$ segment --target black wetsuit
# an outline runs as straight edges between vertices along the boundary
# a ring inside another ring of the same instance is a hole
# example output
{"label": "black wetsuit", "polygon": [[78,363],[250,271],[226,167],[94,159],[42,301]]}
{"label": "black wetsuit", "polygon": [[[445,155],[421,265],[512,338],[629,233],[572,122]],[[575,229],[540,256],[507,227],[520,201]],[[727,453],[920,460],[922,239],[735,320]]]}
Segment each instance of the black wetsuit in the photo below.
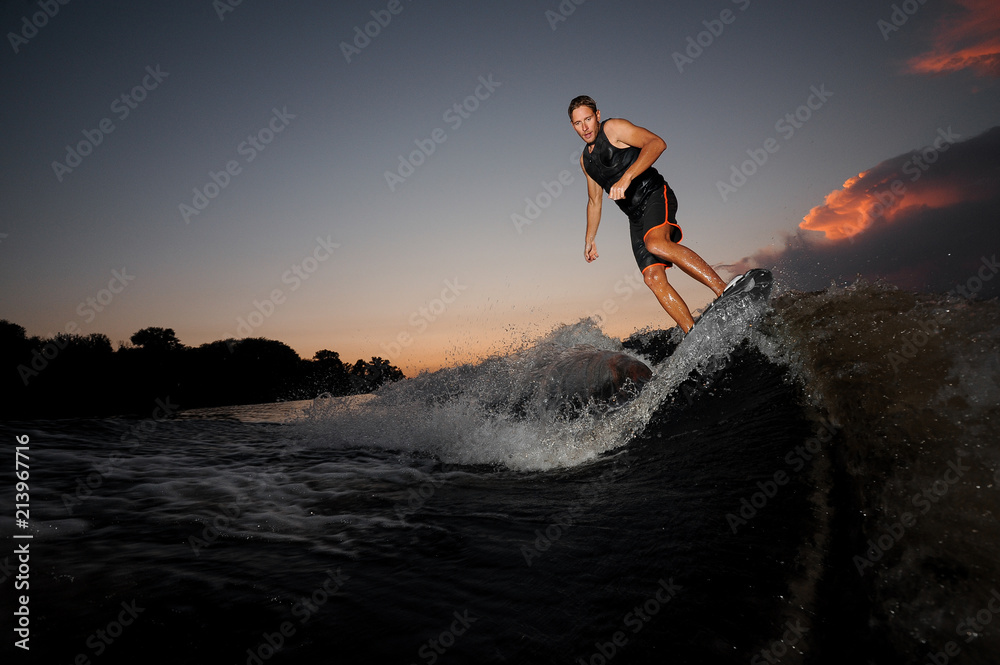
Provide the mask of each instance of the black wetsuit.
{"label": "black wetsuit", "polygon": [[[670,267],[671,263],[650,253],[645,246],[644,238],[651,229],[666,224],[671,224],[670,240],[677,243],[681,240],[682,232],[675,220],[677,204],[676,197],[659,172],[651,166],[631,181],[622,199],[615,202],[628,217],[633,251],[637,264],[641,271],[658,264]],[[607,119],[601,123],[595,142],[583,150],[583,165],[588,175],[608,193],[638,157],[640,149],[632,146],[622,149],[613,146],[606,136],[604,129]]]}

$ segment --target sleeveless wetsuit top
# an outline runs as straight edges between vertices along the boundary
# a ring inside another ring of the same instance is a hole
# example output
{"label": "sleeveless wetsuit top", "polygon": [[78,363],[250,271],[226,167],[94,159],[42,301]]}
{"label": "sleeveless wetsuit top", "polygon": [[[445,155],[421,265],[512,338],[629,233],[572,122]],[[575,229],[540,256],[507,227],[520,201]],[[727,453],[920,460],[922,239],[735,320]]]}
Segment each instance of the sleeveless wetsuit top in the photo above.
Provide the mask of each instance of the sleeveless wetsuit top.
{"label": "sleeveless wetsuit top", "polygon": [[[583,164],[587,174],[608,193],[613,185],[619,181],[624,173],[634,162],[641,151],[636,146],[620,149],[611,144],[604,131],[605,121],[601,125],[591,151],[588,146],[583,149]],[[631,219],[640,215],[644,209],[647,198],[654,192],[663,191],[665,181],[655,168],[650,167],[631,181],[623,199],[615,201],[623,212]]]}

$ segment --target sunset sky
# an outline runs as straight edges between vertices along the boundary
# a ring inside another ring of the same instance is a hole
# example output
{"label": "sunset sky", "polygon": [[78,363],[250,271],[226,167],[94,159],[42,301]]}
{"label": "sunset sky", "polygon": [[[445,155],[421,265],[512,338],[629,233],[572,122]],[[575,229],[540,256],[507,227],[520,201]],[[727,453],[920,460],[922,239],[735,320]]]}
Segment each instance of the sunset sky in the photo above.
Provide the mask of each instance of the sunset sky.
{"label": "sunset sky", "polygon": [[[564,323],[598,315],[610,336],[672,324],[641,281],[628,245],[627,219],[606,203],[593,265],[583,259],[586,189],[577,158],[583,143],[570,127],[565,107],[579,93],[595,97],[604,117],[624,117],[662,136],[669,146],[656,165],[677,193],[685,243],[717,266],[775,266],[780,288],[818,288],[861,275],[886,278],[906,288],[947,291],[997,251],[1000,179],[1000,110],[1000,6],[993,0],[794,2],[719,0],[715,2],[442,2],[395,0],[338,3],[210,0],[151,3],[7,1],[0,10],[5,39],[0,76],[4,93],[0,237],[0,316],[44,337],[65,331],[106,333],[115,344],[145,326],[171,327],[189,347],[228,337],[266,337],[287,343],[306,359],[326,347],[348,361],[382,355],[409,374],[511,349]],[[712,294],[676,270],[667,274],[694,310]]]}

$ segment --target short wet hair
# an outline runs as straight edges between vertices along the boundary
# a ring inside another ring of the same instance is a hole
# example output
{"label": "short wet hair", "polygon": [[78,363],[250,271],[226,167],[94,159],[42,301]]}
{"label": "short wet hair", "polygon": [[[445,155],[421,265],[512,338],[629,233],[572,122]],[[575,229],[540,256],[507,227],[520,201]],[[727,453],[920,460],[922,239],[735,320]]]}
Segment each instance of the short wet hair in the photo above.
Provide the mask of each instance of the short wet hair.
{"label": "short wet hair", "polygon": [[596,115],[597,109],[596,102],[590,96],[582,95],[574,98],[570,103],[568,113],[571,119],[573,113],[577,108],[585,106],[591,109]]}

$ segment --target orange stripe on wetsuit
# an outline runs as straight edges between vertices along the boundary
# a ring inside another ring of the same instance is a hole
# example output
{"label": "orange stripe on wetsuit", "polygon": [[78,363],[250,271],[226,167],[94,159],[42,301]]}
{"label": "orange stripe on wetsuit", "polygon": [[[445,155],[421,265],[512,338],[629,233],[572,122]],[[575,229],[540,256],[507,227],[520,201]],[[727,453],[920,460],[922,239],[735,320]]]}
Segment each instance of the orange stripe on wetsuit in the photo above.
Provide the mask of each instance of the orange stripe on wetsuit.
{"label": "orange stripe on wetsuit", "polygon": [[[647,236],[654,230],[668,225],[673,227],[670,231],[668,238],[671,242],[679,243],[683,237],[683,232],[680,226],[675,221],[670,219],[672,212],[676,213],[677,204],[676,197],[665,183],[663,189],[664,205],[665,209],[664,214],[664,221],[651,227],[645,231],[642,237],[642,241],[644,246]],[[650,268],[657,265],[661,265],[667,268],[672,267],[672,262],[661,261],[644,266],[641,270],[643,274]]]}

